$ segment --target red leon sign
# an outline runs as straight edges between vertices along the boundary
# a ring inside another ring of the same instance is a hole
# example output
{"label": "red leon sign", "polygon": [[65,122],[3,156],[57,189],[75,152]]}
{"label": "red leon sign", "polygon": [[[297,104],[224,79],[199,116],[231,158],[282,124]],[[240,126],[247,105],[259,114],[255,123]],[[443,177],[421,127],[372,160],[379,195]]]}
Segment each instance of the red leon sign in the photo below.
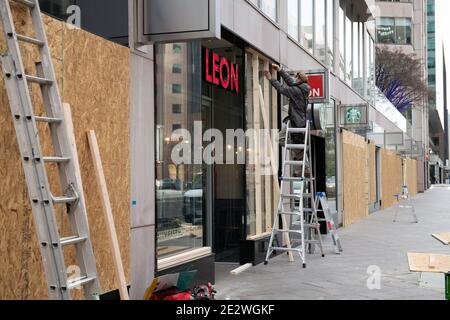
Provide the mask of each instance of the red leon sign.
{"label": "red leon sign", "polygon": [[310,98],[313,99],[322,99],[326,97],[325,88],[325,74],[321,73],[322,74],[308,74],[308,82],[311,88]]}
{"label": "red leon sign", "polygon": [[213,84],[237,93],[239,92],[239,72],[238,65],[233,63],[225,57],[221,57],[216,53],[212,52],[208,49],[205,49],[205,77],[206,81]]}

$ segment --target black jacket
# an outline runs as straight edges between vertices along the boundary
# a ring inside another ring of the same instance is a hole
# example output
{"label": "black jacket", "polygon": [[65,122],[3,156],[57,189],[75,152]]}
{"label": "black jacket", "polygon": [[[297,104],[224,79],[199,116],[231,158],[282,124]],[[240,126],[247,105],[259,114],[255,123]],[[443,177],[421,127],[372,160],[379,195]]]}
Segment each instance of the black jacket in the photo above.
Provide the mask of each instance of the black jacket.
{"label": "black jacket", "polygon": [[279,73],[284,80],[286,84],[282,85],[279,81],[273,79],[270,81],[273,87],[281,94],[289,98],[289,118],[293,126],[298,128],[302,128],[306,127],[307,115],[308,100],[310,93],[311,87],[306,83],[299,85],[296,80],[289,75],[286,71],[280,69]]}

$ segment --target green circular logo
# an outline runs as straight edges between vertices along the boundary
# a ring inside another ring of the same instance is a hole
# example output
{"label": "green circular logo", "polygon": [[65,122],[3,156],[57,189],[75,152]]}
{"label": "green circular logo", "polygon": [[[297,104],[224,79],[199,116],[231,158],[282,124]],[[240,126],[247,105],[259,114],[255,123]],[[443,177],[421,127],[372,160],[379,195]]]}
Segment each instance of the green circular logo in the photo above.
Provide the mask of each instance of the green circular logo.
{"label": "green circular logo", "polygon": [[349,108],[346,113],[346,122],[350,124],[356,124],[360,123],[362,118],[362,114],[360,110],[356,108]]}

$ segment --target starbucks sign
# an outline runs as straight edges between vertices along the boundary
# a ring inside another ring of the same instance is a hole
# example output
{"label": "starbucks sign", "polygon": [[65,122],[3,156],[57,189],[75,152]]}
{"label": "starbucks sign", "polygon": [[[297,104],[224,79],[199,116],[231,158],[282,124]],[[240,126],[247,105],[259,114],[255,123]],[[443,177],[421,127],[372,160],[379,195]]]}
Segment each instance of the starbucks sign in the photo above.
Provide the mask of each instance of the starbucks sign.
{"label": "starbucks sign", "polygon": [[358,124],[360,123],[362,118],[362,114],[360,110],[356,108],[349,108],[346,113],[346,123],[349,124]]}
{"label": "starbucks sign", "polygon": [[340,125],[343,127],[367,127],[369,124],[368,113],[369,115],[369,108],[368,104],[361,104],[359,105],[341,105],[340,112]]}

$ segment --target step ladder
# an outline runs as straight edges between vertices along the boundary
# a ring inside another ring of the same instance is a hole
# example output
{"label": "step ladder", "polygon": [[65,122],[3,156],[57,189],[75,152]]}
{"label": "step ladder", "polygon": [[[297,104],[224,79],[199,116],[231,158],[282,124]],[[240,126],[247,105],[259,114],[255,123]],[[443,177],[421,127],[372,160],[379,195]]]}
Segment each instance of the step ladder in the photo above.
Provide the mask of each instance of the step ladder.
{"label": "step ladder", "polygon": [[[30,13],[35,35],[23,35],[16,33],[9,0],[0,0],[0,10],[4,33],[7,44],[7,53],[1,57],[2,68],[24,171],[43,262],[50,300],[71,300],[73,289],[83,289],[85,299],[94,299],[100,293],[100,289],[89,231],[85,206],[77,176],[77,171],[63,113],[62,105],[57,86],[56,79],[38,0],[18,0],[12,1],[27,8]],[[26,75],[18,41],[36,46],[40,53],[41,62],[36,64],[36,75]],[[76,248],[76,259],[81,275],[74,279],[68,279],[64,257],[64,249],[71,246]],[[47,123],[51,133],[54,155],[43,156],[37,123]],[[67,214],[72,236],[61,238],[55,215],[59,206],[67,206]],[[40,85],[44,106],[45,116],[35,116],[29,87],[33,84]],[[62,195],[54,195],[51,190],[46,166],[57,166],[60,179],[61,189],[65,190]]]}
{"label": "step ladder", "polygon": [[[299,253],[303,267],[306,268],[306,253],[308,248],[310,253],[313,253],[316,245],[318,245],[324,258],[324,254],[321,236],[314,195],[315,184],[310,159],[312,159],[310,124],[311,123],[307,122],[306,128],[293,128],[288,121],[286,132],[286,143],[283,150],[282,171],[279,204],[275,216],[274,223],[266,256],[265,263],[267,265],[273,253],[277,252],[294,252]],[[274,245],[276,237],[280,244],[279,234],[295,235],[297,237],[291,240],[292,246],[284,247]],[[291,137],[295,134],[304,134],[304,142],[301,144],[294,144]],[[292,159],[292,151],[303,151],[302,159]],[[289,218],[289,225],[283,225],[281,229],[278,227],[280,218]],[[297,193],[295,190],[295,184],[300,186]]]}
{"label": "step ladder", "polygon": [[324,218],[320,219],[319,217],[319,222],[326,222],[327,229],[331,236],[335,249],[336,254],[339,254],[343,252],[343,248],[340,241],[334,221],[332,212],[331,212],[325,192],[318,192],[316,196],[316,207],[318,212],[323,212]]}

